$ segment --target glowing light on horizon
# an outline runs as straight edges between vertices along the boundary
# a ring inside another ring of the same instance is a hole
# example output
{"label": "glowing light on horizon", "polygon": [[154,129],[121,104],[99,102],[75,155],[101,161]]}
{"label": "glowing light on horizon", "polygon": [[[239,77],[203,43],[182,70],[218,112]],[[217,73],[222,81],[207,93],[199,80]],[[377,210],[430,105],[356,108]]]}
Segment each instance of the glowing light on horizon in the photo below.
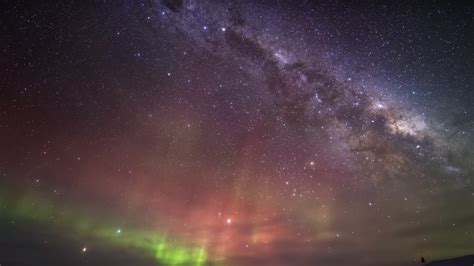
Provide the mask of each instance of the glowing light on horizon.
{"label": "glowing light on horizon", "polygon": [[[23,196],[18,199],[14,199],[9,193],[0,193],[0,200],[3,204],[5,212],[2,212],[2,216],[7,216],[13,218],[45,225],[63,228],[70,235],[82,239],[92,239],[102,244],[105,244],[119,248],[126,248],[134,251],[147,253],[154,257],[160,265],[193,265],[197,266],[204,265],[208,260],[208,254],[205,248],[200,246],[181,244],[175,239],[165,239],[164,233],[160,233],[153,230],[146,230],[138,228],[128,228],[124,234],[122,228],[110,229],[114,227],[105,221],[74,210],[69,207],[55,207],[55,202],[41,197],[28,195]],[[87,245],[81,248],[81,253],[86,253],[88,249]],[[56,217],[52,221],[51,217]],[[121,237],[116,236],[121,233]]]}

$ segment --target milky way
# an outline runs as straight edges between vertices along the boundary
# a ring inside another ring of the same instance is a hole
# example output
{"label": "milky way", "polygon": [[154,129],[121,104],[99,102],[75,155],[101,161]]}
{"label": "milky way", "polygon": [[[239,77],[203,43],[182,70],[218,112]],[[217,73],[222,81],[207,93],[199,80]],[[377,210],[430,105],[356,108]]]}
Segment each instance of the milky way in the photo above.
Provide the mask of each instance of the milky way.
{"label": "milky way", "polygon": [[416,265],[420,257],[437,259],[474,253],[474,188],[471,181],[474,173],[472,39],[472,5],[459,3],[365,4],[258,1],[111,1],[79,3],[5,3],[1,18],[0,135],[0,235],[0,265],[404,265]]}

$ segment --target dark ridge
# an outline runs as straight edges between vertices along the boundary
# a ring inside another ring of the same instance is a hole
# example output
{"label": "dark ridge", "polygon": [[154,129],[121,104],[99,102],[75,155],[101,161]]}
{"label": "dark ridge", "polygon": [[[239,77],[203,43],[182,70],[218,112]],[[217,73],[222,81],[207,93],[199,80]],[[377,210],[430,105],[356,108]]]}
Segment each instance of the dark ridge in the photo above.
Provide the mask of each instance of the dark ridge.
{"label": "dark ridge", "polygon": [[447,259],[443,260],[434,261],[427,264],[425,265],[432,266],[470,266],[474,265],[474,255],[468,255],[466,256],[460,257]]}

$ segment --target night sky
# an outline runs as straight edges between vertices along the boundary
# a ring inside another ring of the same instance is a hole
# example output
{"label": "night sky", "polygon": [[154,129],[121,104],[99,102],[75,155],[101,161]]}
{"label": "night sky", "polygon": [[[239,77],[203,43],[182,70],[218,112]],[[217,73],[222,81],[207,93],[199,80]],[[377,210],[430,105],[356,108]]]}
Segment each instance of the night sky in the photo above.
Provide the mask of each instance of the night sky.
{"label": "night sky", "polygon": [[406,1],[369,1],[364,4],[341,1],[217,1],[206,0],[78,1],[5,1],[0,3],[0,265],[175,265],[278,266],[282,265],[361,266],[396,266],[417,265],[421,256],[430,260],[474,254],[474,29],[474,5],[469,1]]}

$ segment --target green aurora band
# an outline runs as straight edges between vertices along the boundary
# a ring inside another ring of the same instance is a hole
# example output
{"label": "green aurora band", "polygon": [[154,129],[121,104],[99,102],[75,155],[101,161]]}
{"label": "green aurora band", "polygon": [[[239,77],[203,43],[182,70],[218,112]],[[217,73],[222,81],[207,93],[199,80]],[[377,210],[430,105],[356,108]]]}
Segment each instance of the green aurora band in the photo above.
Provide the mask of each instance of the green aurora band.
{"label": "green aurora band", "polygon": [[89,215],[85,215],[70,208],[62,207],[55,207],[56,203],[51,200],[40,197],[30,195],[26,195],[19,197],[13,197],[0,189],[0,218],[19,220],[49,226],[58,227],[68,232],[68,236],[78,238],[78,240],[93,239],[103,244],[119,248],[126,248],[136,252],[144,253],[155,258],[160,265],[191,265],[200,266],[205,264],[208,259],[207,250],[203,247],[193,247],[177,244],[173,241],[167,240],[166,234],[161,234],[154,231],[150,231],[133,228],[127,228],[117,231],[117,227]]}

